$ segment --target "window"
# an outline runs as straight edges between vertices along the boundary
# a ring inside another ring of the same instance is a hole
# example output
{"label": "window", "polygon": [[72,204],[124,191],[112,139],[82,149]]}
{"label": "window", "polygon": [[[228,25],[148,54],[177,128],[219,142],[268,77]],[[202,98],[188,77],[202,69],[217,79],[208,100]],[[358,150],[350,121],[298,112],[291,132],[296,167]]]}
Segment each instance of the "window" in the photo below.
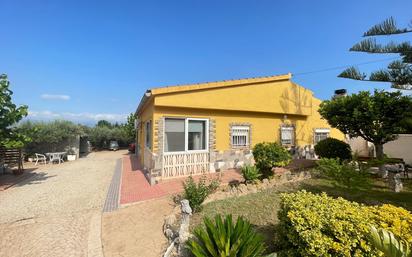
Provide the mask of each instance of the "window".
{"label": "window", "polygon": [[281,127],[281,145],[294,145],[294,127]]}
{"label": "window", "polygon": [[186,151],[185,150],[185,120],[183,119],[166,119],[165,122],[165,130],[164,147],[166,152]]}
{"label": "window", "polygon": [[204,120],[188,120],[188,150],[205,150],[206,148],[206,121]]}
{"label": "window", "polygon": [[320,141],[325,139],[329,137],[330,130],[328,129],[315,129],[314,136],[314,144],[316,144]]}
{"label": "window", "polygon": [[145,146],[150,149],[151,149],[152,145],[151,146],[152,138],[152,124],[151,120],[147,121],[146,120],[145,127]]}
{"label": "window", "polygon": [[232,147],[248,147],[250,143],[249,140],[250,131],[250,127],[248,126],[232,126],[231,129],[231,139]]}
{"label": "window", "polygon": [[164,152],[181,152],[186,151],[207,150],[207,141],[208,121],[204,119],[195,119],[189,118],[185,119],[171,118],[166,118],[165,121],[164,144]]}

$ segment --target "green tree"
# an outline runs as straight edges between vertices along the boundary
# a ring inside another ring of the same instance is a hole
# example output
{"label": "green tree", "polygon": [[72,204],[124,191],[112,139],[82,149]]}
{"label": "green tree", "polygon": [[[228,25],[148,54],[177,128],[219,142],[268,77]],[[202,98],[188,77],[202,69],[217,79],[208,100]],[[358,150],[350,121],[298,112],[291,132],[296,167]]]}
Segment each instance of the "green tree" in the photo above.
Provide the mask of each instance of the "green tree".
{"label": "green tree", "polygon": [[20,133],[30,138],[31,138],[31,142],[27,143],[25,147],[26,152],[30,154],[36,153],[36,152],[40,153],[50,151],[62,151],[66,150],[62,148],[66,143],[72,140],[78,136],[82,136],[86,135],[85,128],[70,121],[60,120],[49,122],[38,122],[26,121],[20,124],[17,128]]}
{"label": "green tree", "polygon": [[409,96],[404,96],[399,92],[390,92],[375,90],[374,95],[367,91],[362,91],[357,94],[353,94],[349,96],[336,98],[332,100],[328,100],[321,103],[319,111],[322,117],[328,121],[331,126],[340,130],[351,137],[361,137],[375,145],[377,158],[382,160],[384,156],[383,147],[384,144],[397,138],[399,133],[405,132],[404,120],[412,118],[412,98]]}
{"label": "green tree", "polygon": [[27,110],[29,108],[25,105],[17,107],[12,101],[11,97],[13,93],[9,88],[10,83],[7,78],[7,75],[3,74],[0,77],[0,146],[9,148],[14,147],[22,147],[25,142],[29,141],[29,138],[19,133],[14,125],[28,114]]}
{"label": "green tree", "polygon": [[129,142],[131,142],[135,141],[136,136],[135,123],[135,116],[132,112],[127,118],[127,120],[123,127],[127,136]]}
{"label": "green tree", "polygon": [[98,121],[96,126],[101,127],[109,127],[109,128],[113,127],[111,123],[109,121],[105,120],[100,120]]}
{"label": "green tree", "polygon": [[367,81],[390,82],[393,88],[402,89],[412,89],[412,46],[409,41],[401,42],[403,43],[390,42],[386,44],[381,44],[376,41],[376,36],[387,36],[408,33],[412,32],[412,21],[409,27],[411,28],[398,28],[393,18],[391,17],[383,22],[374,26],[364,33],[363,37],[367,38],[351,47],[350,51],[371,53],[378,54],[399,54],[402,60],[396,60],[390,63],[389,64],[386,69],[382,69],[374,72],[368,75],[362,72],[357,67],[350,67],[343,71],[338,77],[347,78],[356,80]]}

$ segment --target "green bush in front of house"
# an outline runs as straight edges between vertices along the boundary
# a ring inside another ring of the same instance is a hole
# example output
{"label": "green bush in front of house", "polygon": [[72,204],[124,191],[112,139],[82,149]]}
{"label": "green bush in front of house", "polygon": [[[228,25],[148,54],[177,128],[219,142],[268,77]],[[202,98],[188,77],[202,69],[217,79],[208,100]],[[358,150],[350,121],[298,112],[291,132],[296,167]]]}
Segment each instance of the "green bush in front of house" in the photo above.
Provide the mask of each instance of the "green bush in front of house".
{"label": "green bush in front of house", "polygon": [[192,208],[193,212],[197,212],[201,210],[201,205],[207,197],[207,196],[213,192],[218,188],[219,184],[219,180],[213,180],[208,183],[206,176],[203,176],[200,178],[198,183],[196,183],[192,176],[189,176],[183,184],[184,191],[183,198],[188,200],[191,208]]}
{"label": "green bush in front of house", "polygon": [[254,146],[253,151],[253,156],[257,167],[261,172],[264,177],[268,177],[272,175],[272,167],[279,167],[286,166],[291,160],[291,156],[289,152],[285,148],[280,145],[276,143],[271,143],[265,142],[263,143],[259,143]]}
{"label": "green bush in front of house", "polygon": [[368,171],[368,167],[363,165],[358,166],[356,162],[350,162],[346,161],[342,162],[338,159],[333,159],[323,158],[316,162],[317,166],[315,169],[317,171],[322,175],[326,177],[331,180],[338,185],[351,189],[361,189],[363,188],[368,189],[371,184],[370,179],[370,175]]}
{"label": "green bush in front of house", "polygon": [[340,140],[333,138],[327,138],[325,139],[320,141],[316,144],[314,148],[317,155],[322,158],[338,158],[343,161],[344,160],[348,160],[352,159],[351,150],[350,145]]}
{"label": "green bush in front of house", "polygon": [[340,198],[333,198],[328,196],[324,193],[320,194],[315,194],[304,191],[300,191],[295,193],[281,194],[281,208],[278,215],[279,221],[279,230],[277,236],[279,239],[279,245],[282,249],[281,256],[306,256],[311,257],[342,256],[366,256],[373,257],[382,256],[382,253],[374,247],[369,238],[371,225],[377,228],[383,228],[391,232],[397,237],[411,243],[412,214],[404,209],[390,205],[376,206],[366,206]]}

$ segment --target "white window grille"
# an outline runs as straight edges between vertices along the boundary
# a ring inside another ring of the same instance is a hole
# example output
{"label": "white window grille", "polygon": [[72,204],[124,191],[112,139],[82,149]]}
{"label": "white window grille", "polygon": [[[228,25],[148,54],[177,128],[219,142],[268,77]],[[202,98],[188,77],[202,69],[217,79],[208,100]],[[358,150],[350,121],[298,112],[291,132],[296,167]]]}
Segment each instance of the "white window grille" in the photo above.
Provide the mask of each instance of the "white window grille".
{"label": "white window grille", "polygon": [[315,129],[314,134],[314,144],[316,144],[322,140],[323,140],[329,137],[330,131],[329,129]]}
{"label": "white window grille", "polygon": [[281,144],[284,145],[294,145],[294,127],[281,127]]}
{"label": "white window grille", "polygon": [[152,121],[150,120],[148,121],[146,121],[145,126],[145,146],[150,149],[151,149],[152,145],[151,146],[152,138]]}
{"label": "white window grille", "polygon": [[248,126],[232,126],[231,129],[231,136],[232,146],[235,147],[245,147],[249,146],[250,142],[249,137],[250,139],[250,127]]}

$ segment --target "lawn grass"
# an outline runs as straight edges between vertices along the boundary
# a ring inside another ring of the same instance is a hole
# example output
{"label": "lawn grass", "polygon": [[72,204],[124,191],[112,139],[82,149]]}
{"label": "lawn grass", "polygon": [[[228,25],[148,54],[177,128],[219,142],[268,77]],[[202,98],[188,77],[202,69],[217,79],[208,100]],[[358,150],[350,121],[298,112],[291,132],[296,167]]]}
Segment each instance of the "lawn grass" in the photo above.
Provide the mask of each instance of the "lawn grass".
{"label": "lawn grass", "polygon": [[280,193],[285,192],[290,192],[304,189],[316,193],[325,192],[329,195],[335,197],[342,197],[349,200],[370,205],[374,205],[387,203],[402,207],[412,212],[412,179],[403,181],[404,185],[404,191],[396,194],[390,190],[387,185],[387,181],[375,178],[370,189],[358,190],[344,188],[337,186],[330,180],[319,178],[312,178],[299,183],[290,183],[256,193],[243,196],[230,198],[205,204],[201,213],[195,213],[192,219],[192,228],[202,223],[203,216],[213,217],[217,214],[225,215],[226,214],[232,214],[234,218],[242,216],[249,220],[256,230],[262,234],[268,247],[268,252],[272,252],[277,250],[276,243],[277,215],[280,205]]}

